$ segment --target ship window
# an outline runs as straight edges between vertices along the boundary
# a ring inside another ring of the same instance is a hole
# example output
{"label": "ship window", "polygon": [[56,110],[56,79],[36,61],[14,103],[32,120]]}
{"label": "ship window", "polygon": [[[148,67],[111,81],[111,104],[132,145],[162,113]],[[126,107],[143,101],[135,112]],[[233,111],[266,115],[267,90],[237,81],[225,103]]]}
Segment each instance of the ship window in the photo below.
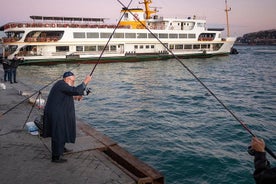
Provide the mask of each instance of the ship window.
{"label": "ship window", "polygon": [[113,38],[124,38],[124,33],[114,33]]}
{"label": "ship window", "polygon": [[183,45],[181,44],[177,44],[176,46],[175,44],[175,49],[183,49]]}
{"label": "ship window", "polygon": [[154,49],[156,47],[153,45],[151,45],[151,49]]}
{"label": "ship window", "polygon": [[184,49],[192,49],[192,45],[184,45]]}
{"label": "ship window", "polygon": [[56,46],[56,52],[65,52],[69,51],[69,46]]}
{"label": "ship window", "polygon": [[196,35],[194,34],[188,34],[188,38],[196,38]]}
{"label": "ship window", "polygon": [[200,45],[198,44],[194,45],[193,44],[193,49],[200,49]]}
{"label": "ship window", "polygon": [[6,47],[5,48],[5,54],[9,55],[15,52],[18,47],[17,45],[10,45]]}
{"label": "ship window", "polygon": [[[98,47],[98,51],[103,51],[103,50],[105,46],[103,45],[99,45]],[[108,45],[105,49],[107,52],[109,49]]]}
{"label": "ship window", "polygon": [[206,49],[207,47],[207,45],[203,44],[201,45],[201,49]]}
{"label": "ship window", "polygon": [[100,37],[103,38],[109,38],[111,34],[112,33],[100,33]]}
{"label": "ship window", "polygon": [[128,17],[128,13],[124,13],[124,19],[127,20],[129,16]]}
{"label": "ship window", "polygon": [[187,38],[187,34],[179,34],[179,38]]}
{"label": "ship window", "polygon": [[148,45],[146,45],[146,49],[149,49],[151,47]]}
{"label": "ship window", "polygon": [[6,32],[5,34],[6,34],[8,38],[13,38],[18,40],[21,39],[24,33],[24,31],[14,31],[10,32]]}
{"label": "ship window", "polygon": [[169,38],[178,38],[178,34],[169,34]]}
{"label": "ship window", "polygon": [[[148,38],[156,38],[150,33],[148,33]],[[154,34],[157,38],[157,34],[155,33]]]}
{"label": "ship window", "polygon": [[213,50],[215,50],[215,51],[220,49],[223,44],[217,43],[218,44],[213,44]]}
{"label": "ship window", "polygon": [[84,50],[87,51],[96,51],[96,46],[85,46]]}
{"label": "ship window", "polygon": [[99,33],[95,32],[88,32],[87,34],[87,38],[99,38]]}
{"label": "ship window", "polygon": [[137,33],[137,38],[147,38],[147,33]]}
{"label": "ship window", "polygon": [[116,45],[110,45],[110,50],[112,51],[116,51]]}
{"label": "ship window", "polygon": [[168,38],[168,34],[162,33],[160,33],[159,36],[159,38]]}
{"label": "ship window", "polygon": [[74,38],[85,38],[85,33],[83,32],[74,32],[73,35]]}
{"label": "ship window", "polygon": [[83,51],[83,46],[76,46],[76,51]]}
{"label": "ship window", "polygon": [[138,49],[138,45],[136,45],[135,44],[134,49]]}
{"label": "ship window", "polygon": [[136,38],[136,33],[125,33],[125,38]]}
{"label": "ship window", "polygon": [[169,49],[173,50],[174,49],[174,45],[170,45],[169,48]]}
{"label": "ship window", "polygon": [[140,45],[139,48],[142,49],[145,47],[142,45]]}
{"label": "ship window", "polygon": [[47,42],[52,41],[57,41],[61,39],[64,33],[64,31],[41,31],[43,32],[39,31],[32,31],[30,32],[26,35],[25,40],[26,41],[28,42],[29,41],[42,42],[49,41]]}
{"label": "ship window", "polygon": [[200,27],[204,27],[204,23],[197,23],[197,26]]}

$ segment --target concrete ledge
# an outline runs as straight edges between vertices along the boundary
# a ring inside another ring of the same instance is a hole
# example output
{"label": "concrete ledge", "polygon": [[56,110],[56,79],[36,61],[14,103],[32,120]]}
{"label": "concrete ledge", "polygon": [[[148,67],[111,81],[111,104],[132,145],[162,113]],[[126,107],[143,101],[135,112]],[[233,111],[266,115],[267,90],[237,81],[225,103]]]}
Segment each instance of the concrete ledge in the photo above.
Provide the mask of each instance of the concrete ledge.
{"label": "concrete ledge", "polygon": [[122,148],[118,145],[113,145],[108,147],[106,151],[104,151],[107,155],[124,168],[131,174],[130,176],[139,184],[163,184],[165,183],[163,175],[148,165],[138,159]]}
{"label": "concrete ledge", "polygon": [[117,164],[121,167],[124,172],[125,172],[139,184],[163,184],[165,183],[163,175],[154,169],[131,154],[124,149],[120,147],[117,143],[113,141],[109,138],[87,124],[86,124],[82,122],[78,122],[78,128],[84,132],[88,135],[92,136],[94,138],[105,146],[99,149],[102,151],[108,156]]}

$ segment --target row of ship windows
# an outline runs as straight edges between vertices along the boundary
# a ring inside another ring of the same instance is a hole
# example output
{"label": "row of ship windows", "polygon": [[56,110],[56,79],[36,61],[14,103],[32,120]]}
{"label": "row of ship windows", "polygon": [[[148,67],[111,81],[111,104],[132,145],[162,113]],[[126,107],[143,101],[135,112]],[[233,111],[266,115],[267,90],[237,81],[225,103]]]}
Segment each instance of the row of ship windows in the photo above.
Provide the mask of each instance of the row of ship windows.
{"label": "row of ship windows", "polygon": [[[86,32],[74,32],[73,35],[73,37],[77,39],[90,38],[110,38],[110,37],[112,33],[106,33],[90,32],[84,33]],[[156,38],[150,33],[114,33],[113,38],[129,38],[133,39],[140,38],[144,39],[149,38]],[[183,34],[169,33],[171,34],[165,33],[154,33],[154,34],[156,37],[161,39],[166,38],[172,38],[170,39],[176,38],[174,39],[183,38],[189,38],[191,39],[196,38],[196,34]]]}
{"label": "row of ship windows", "polygon": [[[174,50],[174,49],[178,50],[189,49],[210,49],[210,44],[193,44],[195,45],[189,44],[184,45],[182,44],[171,44],[170,46],[169,44],[169,49]],[[93,51],[101,51],[103,50],[105,46],[103,45],[90,45],[88,46],[76,46],[76,51],[80,52]],[[154,49],[155,47],[155,45],[134,45],[134,49]],[[56,46],[56,51],[59,52],[65,52],[69,51],[69,46]],[[116,51],[118,46],[119,49],[120,47],[120,45],[109,45],[104,49],[107,51]]]}

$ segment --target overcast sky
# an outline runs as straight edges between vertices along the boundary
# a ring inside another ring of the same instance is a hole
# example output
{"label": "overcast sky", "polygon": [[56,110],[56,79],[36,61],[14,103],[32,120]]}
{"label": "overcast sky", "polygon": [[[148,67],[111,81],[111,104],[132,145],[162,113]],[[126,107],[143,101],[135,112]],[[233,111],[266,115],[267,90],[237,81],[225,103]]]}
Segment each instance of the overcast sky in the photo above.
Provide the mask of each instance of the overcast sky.
{"label": "overcast sky", "polygon": [[[29,15],[56,16],[65,16],[88,17],[99,17],[108,18],[114,23],[119,19],[120,15],[121,5],[115,0],[33,0],[16,0],[8,1],[6,0],[1,2],[0,17],[0,25],[3,25],[8,22],[21,21],[29,21]],[[268,29],[276,29],[276,0],[228,0],[229,7],[231,7],[231,11],[229,12],[230,30],[232,36],[241,36],[246,33],[251,32]],[[189,16],[197,15],[199,17],[204,17],[207,21],[207,27],[225,27],[226,23],[225,6],[225,0],[152,0],[153,2],[152,7],[159,7],[159,15],[165,17],[170,17],[185,18]],[[142,7],[138,2],[143,0],[133,0],[132,7]],[[120,0],[126,5],[128,4],[130,0]]]}

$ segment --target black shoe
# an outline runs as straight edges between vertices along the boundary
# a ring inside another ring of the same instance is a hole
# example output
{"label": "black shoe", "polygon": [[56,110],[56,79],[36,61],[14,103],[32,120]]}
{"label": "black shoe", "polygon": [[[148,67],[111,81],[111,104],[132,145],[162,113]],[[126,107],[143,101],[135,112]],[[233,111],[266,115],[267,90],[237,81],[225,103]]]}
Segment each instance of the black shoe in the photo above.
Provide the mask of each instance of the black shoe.
{"label": "black shoe", "polygon": [[64,148],[64,153],[74,152],[73,151],[72,149],[67,149],[65,146]]}
{"label": "black shoe", "polygon": [[19,83],[16,81],[14,81],[14,83]]}
{"label": "black shoe", "polygon": [[9,82],[12,84],[13,84],[13,82]]}
{"label": "black shoe", "polygon": [[52,162],[57,163],[63,163],[67,162],[67,159],[65,159],[59,156],[55,157],[52,157]]}

